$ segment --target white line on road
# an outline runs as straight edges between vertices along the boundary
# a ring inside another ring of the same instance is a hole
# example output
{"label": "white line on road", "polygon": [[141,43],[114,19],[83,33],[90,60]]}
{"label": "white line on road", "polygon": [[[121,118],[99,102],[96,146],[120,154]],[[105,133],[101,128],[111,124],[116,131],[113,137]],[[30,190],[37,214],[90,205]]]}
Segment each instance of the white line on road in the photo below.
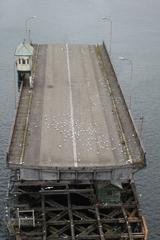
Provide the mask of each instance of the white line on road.
{"label": "white line on road", "polygon": [[70,66],[69,51],[68,44],[66,44],[67,56],[67,62],[68,78],[69,85],[70,97],[70,109],[71,113],[70,111],[71,123],[72,132],[73,148],[73,152],[74,162],[74,166],[76,167],[78,166],[77,155],[76,140],[75,134],[74,119],[73,104],[72,88],[71,85],[71,77]]}

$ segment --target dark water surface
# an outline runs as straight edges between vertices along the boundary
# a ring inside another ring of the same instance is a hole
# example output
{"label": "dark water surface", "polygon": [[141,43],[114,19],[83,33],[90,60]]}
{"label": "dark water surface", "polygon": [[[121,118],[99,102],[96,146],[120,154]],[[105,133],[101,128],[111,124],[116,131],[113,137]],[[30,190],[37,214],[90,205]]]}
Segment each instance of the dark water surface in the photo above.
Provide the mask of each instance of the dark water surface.
{"label": "dark water surface", "polygon": [[[159,185],[160,177],[160,149],[159,145],[160,141],[160,39],[160,26],[159,22],[160,10],[160,0],[143,0],[139,1],[129,0],[46,0],[0,0],[0,210],[1,220],[5,213],[4,206],[7,191],[8,173],[5,166],[5,157],[11,124],[14,113],[15,101],[15,83],[13,67],[14,56],[14,48],[25,38],[25,20],[29,17],[36,15],[37,18],[29,22],[29,28],[31,28],[31,37],[34,42],[62,42],[93,43],[100,42],[104,38],[109,46],[110,34],[110,25],[108,21],[102,20],[103,17],[111,17],[113,25],[112,46],[112,59],[127,100],[132,96],[132,113],[138,128],[140,125],[140,119],[142,113],[144,115],[143,138],[144,145],[147,152],[147,168],[136,175],[137,188],[140,195],[141,207],[149,226],[149,240],[158,240],[160,235],[160,203],[159,205],[160,189]],[[130,79],[130,66],[128,62],[119,59],[120,55],[133,61],[133,80]],[[0,226],[0,239],[6,239],[4,228]]]}

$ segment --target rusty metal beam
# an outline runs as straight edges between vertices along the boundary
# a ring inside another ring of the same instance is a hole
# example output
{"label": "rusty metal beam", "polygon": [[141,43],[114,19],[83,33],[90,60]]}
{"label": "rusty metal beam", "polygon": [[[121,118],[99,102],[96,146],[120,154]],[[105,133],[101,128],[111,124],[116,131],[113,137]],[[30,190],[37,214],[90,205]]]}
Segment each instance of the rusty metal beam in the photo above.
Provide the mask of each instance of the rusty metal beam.
{"label": "rusty metal beam", "polygon": [[43,222],[42,226],[43,236],[43,240],[46,240],[47,238],[47,233],[46,220],[45,205],[45,196],[41,196],[41,200],[42,210],[42,222]]}
{"label": "rusty metal beam", "polygon": [[130,224],[129,223],[127,215],[125,211],[125,209],[126,208],[122,207],[122,210],[126,224],[126,226],[128,231],[128,235],[130,240],[134,240],[132,233]]}
{"label": "rusty metal beam", "polygon": [[[52,216],[52,222],[57,222],[63,217],[66,215],[66,210],[63,211],[59,213],[54,216]],[[54,214],[52,213],[51,213],[52,215]]]}
{"label": "rusty metal beam", "polygon": [[87,235],[83,234],[85,235],[81,235],[77,236],[77,240],[95,240],[93,239],[98,240],[100,239],[100,238],[98,234]]}
{"label": "rusty metal beam", "polygon": [[[97,229],[97,224],[95,223],[96,224],[92,224],[85,228],[84,229],[78,236],[83,236],[86,235],[84,236],[91,235],[92,235],[92,232]],[[83,224],[83,223],[82,222],[82,224]]]}
{"label": "rusty metal beam", "polygon": [[95,210],[97,219],[98,227],[100,235],[100,239],[103,240],[105,240],[105,238],[102,226],[100,218],[99,210],[97,206],[95,204]]}
{"label": "rusty metal beam", "polygon": [[75,237],[75,233],[74,224],[72,210],[71,200],[70,193],[68,193],[67,197],[68,195],[68,210],[70,221],[70,226],[71,230],[72,240],[73,240],[77,239]]}
{"label": "rusty metal beam", "polygon": [[[85,221],[92,220],[94,219],[88,216],[83,212],[78,211],[74,210],[73,213],[73,215],[77,217],[82,221],[82,220]],[[83,209],[88,210],[88,207],[84,208],[81,210],[85,210]],[[73,211],[73,208],[72,209]]]}
{"label": "rusty metal beam", "polygon": [[[42,190],[39,192],[45,195],[51,195],[55,194],[53,195],[60,194],[75,193],[83,194],[84,193],[91,192],[94,190],[90,189],[65,189],[61,190]],[[89,197],[85,196],[86,197],[88,198]],[[82,195],[83,196],[84,198],[84,195]]]}

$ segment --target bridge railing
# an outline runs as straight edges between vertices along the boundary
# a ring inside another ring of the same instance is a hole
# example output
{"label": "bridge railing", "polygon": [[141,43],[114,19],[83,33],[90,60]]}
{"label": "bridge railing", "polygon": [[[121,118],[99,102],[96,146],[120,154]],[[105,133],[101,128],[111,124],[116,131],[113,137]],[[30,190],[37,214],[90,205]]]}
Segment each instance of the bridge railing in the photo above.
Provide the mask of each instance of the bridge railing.
{"label": "bridge railing", "polygon": [[[120,117],[121,123],[125,136],[129,135],[127,133],[126,123],[123,119],[123,115],[124,111],[127,116],[127,120],[132,130],[132,136],[134,133],[134,140],[135,140],[137,144],[136,144],[140,153],[140,161],[139,163],[144,166],[146,166],[146,154],[138,132],[133,120],[132,116],[129,110],[127,105],[121,88],[117,78],[116,75],[115,71],[108,53],[105,43],[103,41],[103,47],[106,57],[109,62],[111,70],[112,73],[111,73],[113,77],[115,82],[114,87],[113,89],[112,87],[113,94],[115,98],[114,91],[115,86],[116,88],[116,98],[118,94],[119,95],[121,99],[121,106],[123,106],[124,110],[122,111],[121,112],[117,103],[117,108],[118,114]],[[111,85],[112,85],[111,80],[109,80]]]}

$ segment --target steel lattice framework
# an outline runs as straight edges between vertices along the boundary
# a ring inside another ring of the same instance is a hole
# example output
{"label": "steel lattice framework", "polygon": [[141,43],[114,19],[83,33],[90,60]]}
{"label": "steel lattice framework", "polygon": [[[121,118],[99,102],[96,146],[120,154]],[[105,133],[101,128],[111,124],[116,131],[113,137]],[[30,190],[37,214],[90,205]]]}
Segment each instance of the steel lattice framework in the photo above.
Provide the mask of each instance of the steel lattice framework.
{"label": "steel lattice framework", "polygon": [[10,190],[10,228],[18,238],[16,239],[26,240],[30,239],[39,240],[49,240],[53,239],[62,240],[68,239],[73,240],[88,239],[92,240],[119,239],[134,239],[145,240],[145,228],[143,220],[137,209],[138,204],[134,192],[134,185],[129,183],[122,184],[122,188],[120,191],[120,202],[116,203],[112,202],[106,203],[101,202],[97,195],[96,184],[92,183],[73,183],[65,182],[61,183],[50,181],[44,182],[34,182],[15,182]]}

